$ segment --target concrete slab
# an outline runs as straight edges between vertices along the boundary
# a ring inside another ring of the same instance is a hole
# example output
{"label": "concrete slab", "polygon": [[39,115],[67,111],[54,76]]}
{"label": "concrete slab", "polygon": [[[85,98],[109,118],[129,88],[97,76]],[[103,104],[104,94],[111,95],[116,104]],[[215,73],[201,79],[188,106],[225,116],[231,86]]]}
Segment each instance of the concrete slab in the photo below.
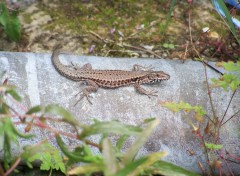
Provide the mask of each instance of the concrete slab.
{"label": "concrete slab", "polygon": [[[131,70],[134,64],[146,65],[150,65],[154,66],[154,70],[162,70],[171,75],[171,79],[155,85],[150,85],[142,86],[148,89],[154,89],[158,90],[158,97],[153,97],[150,99],[146,96],[138,94],[133,87],[126,87],[115,89],[99,89],[97,93],[93,94],[92,106],[85,98],[75,106],[76,100],[75,94],[85,86],[67,79],[58,74],[51,63],[50,54],[20,53],[0,52],[0,73],[6,71],[9,78],[9,84],[16,85],[24,98],[23,105],[29,108],[36,105],[58,104],[67,109],[75,115],[77,119],[83,123],[92,123],[93,119],[97,119],[101,121],[118,120],[127,124],[138,125],[147,118],[152,117],[160,119],[160,124],[155,131],[151,138],[146,144],[141,151],[141,155],[157,151],[167,151],[168,155],[164,159],[190,170],[200,172],[197,165],[198,161],[205,161],[204,155],[201,149],[201,145],[192,132],[192,128],[188,124],[190,116],[183,113],[173,113],[160,105],[161,102],[171,101],[175,102],[184,101],[194,105],[202,105],[211,116],[211,112],[210,103],[208,98],[203,66],[200,62],[190,61],[185,62],[159,59],[108,58],[88,56],[64,55],[60,56],[62,63],[69,65],[72,62],[81,65],[87,63],[91,63],[94,69],[116,69]],[[228,152],[239,157],[239,152],[240,140],[238,131],[240,126],[239,115],[227,123],[221,130],[221,141]],[[220,117],[223,115],[231,96],[231,92],[225,92],[221,89],[216,89],[212,91],[214,105]],[[235,96],[227,114],[228,118],[239,109],[240,99],[240,91],[238,91]],[[38,129],[34,129],[38,134],[39,137],[30,142],[33,143],[50,135],[46,131]],[[209,79],[218,77],[221,75],[210,69],[206,69]],[[240,173],[240,169],[239,165],[233,163],[229,163],[235,172]],[[71,129],[66,126],[57,126],[58,128],[71,133]],[[28,141],[20,139],[19,141],[21,146],[30,143]],[[96,141],[99,137],[94,137],[90,139]],[[193,151],[195,154],[191,156],[189,151]],[[75,145],[72,140],[69,145]],[[20,147],[15,147],[17,153]],[[18,110],[23,112],[23,109]],[[19,126],[20,129],[24,127]]]}

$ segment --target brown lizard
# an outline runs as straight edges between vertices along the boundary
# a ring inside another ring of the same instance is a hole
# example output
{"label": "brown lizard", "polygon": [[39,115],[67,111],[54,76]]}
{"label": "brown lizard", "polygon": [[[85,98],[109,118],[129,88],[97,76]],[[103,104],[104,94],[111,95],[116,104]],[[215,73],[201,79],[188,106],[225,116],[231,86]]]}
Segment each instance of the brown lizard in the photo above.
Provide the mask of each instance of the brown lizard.
{"label": "brown lizard", "polygon": [[151,84],[170,79],[170,75],[167,74],[162,71],[152,71],[151,69],[145,70],[140,65],[134,65],[133,71],[115,70],[102,70],[92,69],[91,64],[86,64],[82,67],[73,66],[73,67],[62,64],[59,59],[60,50],[56,49],[53,53],[51,58],[53,64],[55,68],[59,73],[65,77],[75,81],[85,81],[88,86],[81,91],[82,95],[77,102],[78,102],[84,97],[86,97],[88,101],[92,104],[89,99],[90,95],[89,94],[97,91],[99,87],[106,88],[116,88],[133,84],[135,88],[139,93],[147,95],[148,97],[152,96],[156,96],[157,91],[153,90],[149,91],[146,90],[139,85],[144,84]]}

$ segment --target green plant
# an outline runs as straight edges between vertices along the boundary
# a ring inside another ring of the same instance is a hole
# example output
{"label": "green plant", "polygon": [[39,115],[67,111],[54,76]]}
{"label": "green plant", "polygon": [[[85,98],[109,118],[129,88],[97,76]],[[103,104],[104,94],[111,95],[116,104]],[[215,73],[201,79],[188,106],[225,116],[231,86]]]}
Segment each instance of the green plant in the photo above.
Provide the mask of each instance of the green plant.
{"label": "green plant", "polygon": [[20,22],[17,16],[17,12],[15,11],[9,13],[5,5],[6,4],[0,3],[0,24],[2,25],[5,32],[9,38],[10,40],[15,41],[19,41],[21,32]]}
{"label": "green plant", "polygon": [[212,0],[212,2],[215,6],[216,10],[221,13],[224,13],[220,15],[224,15],[226,18],[226,23],[228,26],[231,32],[237,41],[240,46],[240,40],[239,36],[238,36],[234,25],[233,22],[231,14],[230,14],[228,9],[227,8],[225,3],[224,0]]}
{"label": "green plant", "polygon": [[[36,106],[29,109],[20,104],[21,99],[14,87],[6,85],[6,80],[4,85],[0,85],[0,138],[4,139],[0,144],[4,146],[4,158],[3,167],[0,162],[0,175],[8,175],[16,170],[18,165],[22,161],[31,169],[33,166],[33,162],[39,161],[40,165],[40,170],[45,170],[50,171],[50,176],[53,170],[58,170],[67,175],[74,175],[98,173],[100,172],[107,176],[124,176],[151,175],[155,174],[170,175],[177,175],[194,176],[199,174],[193,173],[167,162],[159,160],[167,154],[166,152],[157,152],[141,157],[136,157],[139,150],[149,137],[155,127],[159,124],[159,120],[151,118],[144,121],[144,129],[137,126],[127,125],[117,121],[111,121],[103,122],[96,120],[90,125],[84,124],[76,120],[72,114],[64,109],[56,105],[40,106]],[[12,156],[12,142],[17,143],[17,138],[24,138],[30,141],[38,135],[29,134],[34,128],[42,129],[48,132],[48,139],[44,139],[34,144],[28,145],[23,147],[23,152],[18,156]],[[52,125],[58,123],[63,123],[67,124],[72,128],[76,131],[71,133],[60,130]],[[123,152],[123,147],[126,141],[132,135],[135,139],[132,145]],[[65,141],[66,137],[79,143],[79,145],[70,148]],[[91,142],[87,138],[94,135],[99,135],[101,138],[98,143]],[[118,135],[118,140],[113,144],[109,137]],[[24,133],[19,131],[16,127],[19,125],[24,128]],[[97,148],[100,152],[97,154],[92,152],[92,148]],[[56,140],[58,147],[51,144],[53,139]],[[20,114],[15,107],[21,108],[22,112],[26,112]],[[82,166],[77,163],[84,163]]]}
{"label": "green plant", "polygon": [[172,0],[171,3],[169,11],[167,17],[166,22],[164,28],[164,35],[166,32],[167,28],[170,21],[170,18],[173,11],[173,9],[176,3],[176,0]]}
{"label": "green plant", "polygon": [[[204,66],[207,86],[208,93],[211,107],[212,111],[212,116],[208,115],[202,106],[193,106],[189,104],[182,101],[178,103],[170,102],[166,102],[162,103],[162,107],[163,106],[174,112],[184,111],[185,113],[194,112],[194,119],[199,124],[195,125],[193,122],[193,119],[189,119],[189,123],[192,127],[197,139],[201,142],[201,145],[205,154],[206,160],[206,164],[207,162],[209,167],[208,169],[208,173],[204,173],[207,174],[214,175],[214,171],[215,169],[219,170],[219,173],[222,173],[223,166],[222,168],[223,163],[225,163],[227,168],[228,168],[228,172],[232,174],[231,168],[228,167],[228,163],[222,152],[223,152],[223,148],[224,149],[219,140],[220,138],[220,128],[230,120],[235,117],[240,111],[240,109],[232,115],[229,119],[225,119],[228,110],[234,96],[239,88],[240,84],[239,78],[240,72],[240,62],[235,63],[231,62],[221,62],[216,65],[221,67],[230,72],[223,74],[219,79],[211,78],[212,84],[213,85],[209,85],[208,80],[205,63],[203,62]],[[218,116],[213,104],[211,90],[215,88],[221,88],[225,91],[231,91],[233,92],[230,100],[223,116],[221,117]],[[239,158],[233,157],[234,159],[239,161]]]}

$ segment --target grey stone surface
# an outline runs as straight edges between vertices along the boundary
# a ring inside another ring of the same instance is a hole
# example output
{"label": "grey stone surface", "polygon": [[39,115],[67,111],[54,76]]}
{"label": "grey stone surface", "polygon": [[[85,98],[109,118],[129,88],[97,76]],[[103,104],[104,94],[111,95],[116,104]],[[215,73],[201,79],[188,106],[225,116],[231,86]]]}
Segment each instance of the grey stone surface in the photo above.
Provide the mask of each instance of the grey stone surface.
{"label": "grey stone surface", "polygon": [[[161,106],[161,102],[171,101],[176,102],[182,100],[193,105],[202,105],[207,111],[211,115],[210,103],[207,94],[207,88],[205,82],[204,70],[201,63],[193,61],[186,61],[186,62],[158,59],[109,58],[71,55],[60,55],[62,63],[67,64],[71,62],[81,65],[87,63],[91,63],[94,69],[116,69],[131,70],[134,64],[146,65],[150,65],[154,66],[154,70],[162,70],[171,75],[171,79],[159,84],[142,86],[148,89],[158,89],[158,97],[153,97],[150,99],[146,96],[138,94],[132,86],[115,89],[99,89],[97,93],[93,94],[93,105],[89,104],[85,98],[74,107],[76,101],[75,94],[84,87],[78,83],[67,79],[58,74],[51,63],[50,54],[18,53],[0,52],[0,73],[6,70],[9,80],[9,84],[16,85],[24,98],[23,104],[28,108],[37,105],[59,104],[67,109],[75,115],[78,120],[84,123],[90,123],[95,119],[103,121],[114,120],[118,120],[127,124],[139,125],[147,118],[152,117],[160,119],[160,124],[154,132],[151,138],[144,146],[140,153],[144,155],[151,152],[160,151],[167,151],[168,155],[164,159],[190,170],[199,172],[197,161],[205,161],[201,147],[189,124],[190,119],[196,124],[192,117],[182,113],[174,113]],[[239,147],[240,141],[238,130],[239,132],[239,115],[221,128],[221,141],[228,152],[239,157],[240,153]],[[225,92],[221,89],[214,89],[212,93],[214,105],[220,118],[223,115],[231,96],[231,92]],[[239,109],[240,100],[238,91],[235,96],[227,114],[227,119]],[[38,138],[31,141],[31,145],[41,139],[48,137],[49,133],[46,131],[38,129],[32,129],[38,133]],[[211,69],[207,69],[209,79],[221,76]],[[230,164],[234,171],[240,173],[239,165],[231,163]],[[59,129],[71,133],[71,129],[67,126],[58,126]],[[19,140],[21,146],[29,144],[29,141],[23,140]],[[75,142],[69,140],[69,145],[75,145]],[[90,139],[94,141],[99,139],[97,136]],[[192,157],[188,151],[192,151],[195,153]],[[18,151],[18,147],[16,147],[16,152]],[[18,110],[23,112],[23,109]]]}

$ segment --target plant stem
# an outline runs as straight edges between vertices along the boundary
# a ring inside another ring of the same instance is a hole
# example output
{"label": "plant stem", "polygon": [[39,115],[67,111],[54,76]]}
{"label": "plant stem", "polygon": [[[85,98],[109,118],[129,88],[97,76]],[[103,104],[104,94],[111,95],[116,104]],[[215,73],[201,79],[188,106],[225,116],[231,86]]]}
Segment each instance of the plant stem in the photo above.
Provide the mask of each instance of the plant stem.
{"label": "plant stem", "polygon": [[220,125],[222,126],[228,122],[230,120],[236,115],[240,112],[240,110],[237,111],[237,112],[233,114],[230,118]]}
{"label": "plant stem", "polygon": [[0,162],[0,176],[5,176],[4,171]]}
{"label": "plant stem", "polygon": [[208,150],[205,144],[204,135],[203,137],[200,133],[201,136],[199,137],[200,141],[202,144],[204,151],[203,151],[205,155],[207,161],[208,167],[209,165],[210,175],[214,176],[212,175],[214,175],[214,173],[213,169],[210,163],[210,160],[208,154]]}
{"label": "plant stem", "polygon": [[203,62],[202,61],[204,68],[204,72],[205,74],[207,87],[208,93],[209,98],[211,107],[213,113],[214,121],[214,125],[216,125],[216,122],[217,118],[213,104],[211,93],[210,87],[208,82],[208,78],[206,68],[206,64]]}
{"label": "plant stem", "polygon": [[20,162],[21,160],[20,156],[18,159],[17,157],[17,159],[13,165],[12,164],[11,168],[9,168],[7,172],[6,171],[5,176],[9,175],[17,166]]}
{"label": "plant stem", "polygon": [[227,107],[223,116],[220,122],[220,126],[222,126],[222,123],[226,115],[230,105],[235,94],[237,89],[233,92],[233,93]]}

